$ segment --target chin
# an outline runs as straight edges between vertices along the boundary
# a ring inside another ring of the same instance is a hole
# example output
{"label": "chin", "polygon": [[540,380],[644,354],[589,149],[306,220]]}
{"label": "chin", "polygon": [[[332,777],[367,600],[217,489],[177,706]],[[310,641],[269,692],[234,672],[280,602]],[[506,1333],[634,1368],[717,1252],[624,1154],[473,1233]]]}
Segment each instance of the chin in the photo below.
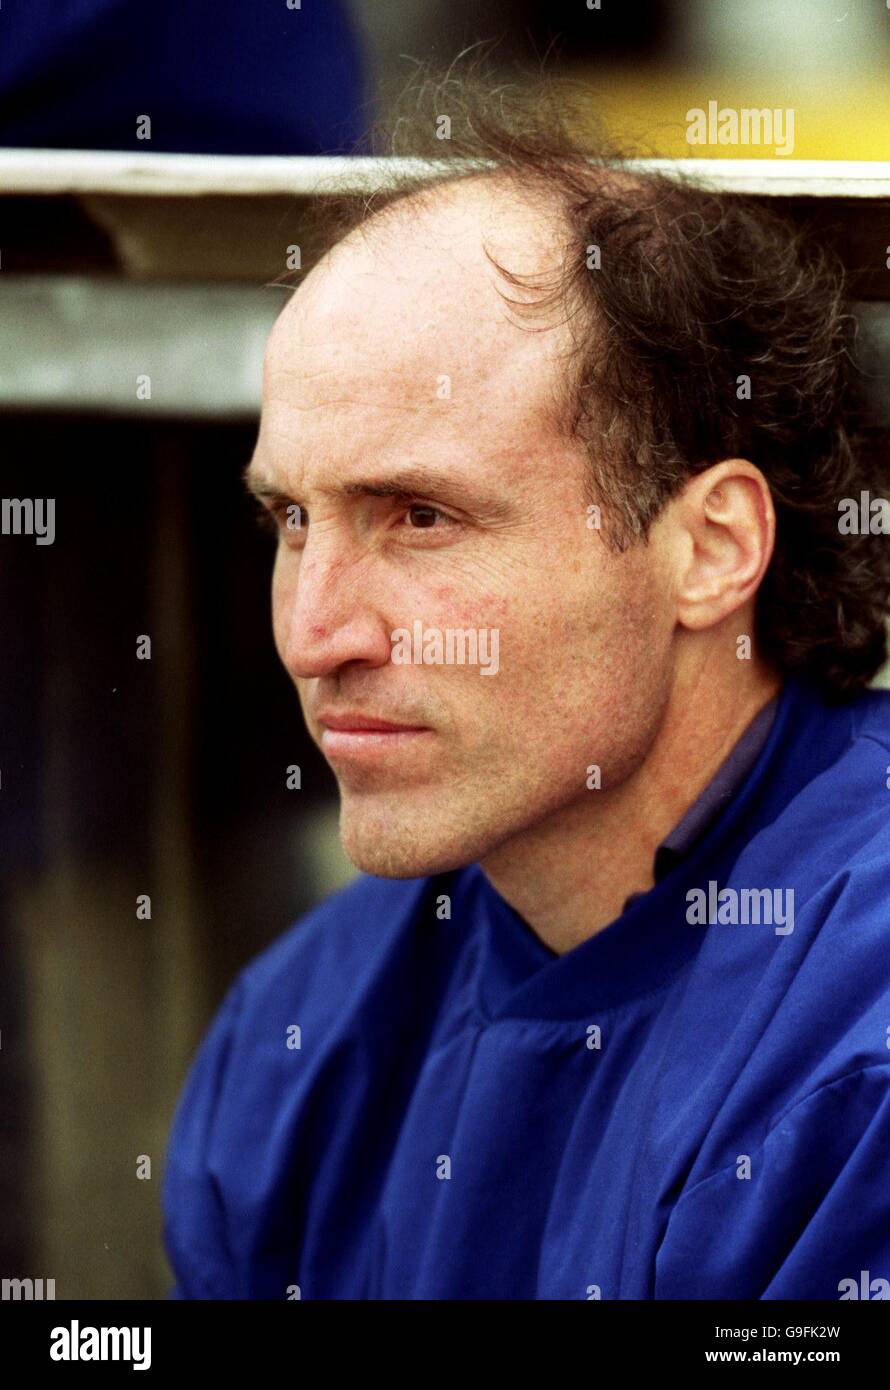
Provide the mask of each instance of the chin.
{"label": "chin", "polygon": [[376,818],[353,815],[345,808],[341,810],[340,835],[344,852],[358,870],[383,878],[408,879],[442,873],[465,867],[476,860],[478,847],[462,837],[451,842],[446,833],[437,835],[427,819],[421,834],[416,823],[399,823],[397,818],[388,819],[385,826]]}

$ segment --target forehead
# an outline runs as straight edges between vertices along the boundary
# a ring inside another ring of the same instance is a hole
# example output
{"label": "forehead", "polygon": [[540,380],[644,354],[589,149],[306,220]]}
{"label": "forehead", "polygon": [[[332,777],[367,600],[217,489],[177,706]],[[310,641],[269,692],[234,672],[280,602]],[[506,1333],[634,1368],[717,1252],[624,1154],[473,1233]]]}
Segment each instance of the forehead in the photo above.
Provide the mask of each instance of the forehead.
{"label": "forehead", "polygon": [[279,437],[297,429],[305,436],[359,428],[364,435],[389,431],[398,437],[409,431],[513,431],[521,435],[550,424],[547,413],[561,389],[568,336],[557,315],[543,322],[522,320],[504,300],[497,287],[522,300],[524,291],[505,286],[484,250],[514,273],[554,273],[563,252],[553,223],[528,207],[510,205],[508,213],[495,197],[475,191],[413,215],[405,214],[366,235],[354,235],[339,245],[310,274],[280,315],[271,335],[264,362],[264,429]]}

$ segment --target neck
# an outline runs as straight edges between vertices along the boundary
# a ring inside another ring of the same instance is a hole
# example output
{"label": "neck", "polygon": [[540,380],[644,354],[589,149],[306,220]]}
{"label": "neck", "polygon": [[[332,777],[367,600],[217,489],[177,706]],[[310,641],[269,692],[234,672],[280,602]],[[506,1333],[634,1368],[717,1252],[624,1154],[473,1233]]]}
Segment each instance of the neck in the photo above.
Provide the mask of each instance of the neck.
{"label": "neck", "polygon": [[480,862],[491,884],[551,950],[561,955],[617,919],[629,894],[650,889],[654,885],[653,864],[656,848],[701,794],[750,722],[781,687],[782,679],[765,666],[750,664],[746,681],[739,681],[739,665],[717,673],[711,667],[674,683],[659,730],[639,766],[617,786],[593,792],[502,845]]}

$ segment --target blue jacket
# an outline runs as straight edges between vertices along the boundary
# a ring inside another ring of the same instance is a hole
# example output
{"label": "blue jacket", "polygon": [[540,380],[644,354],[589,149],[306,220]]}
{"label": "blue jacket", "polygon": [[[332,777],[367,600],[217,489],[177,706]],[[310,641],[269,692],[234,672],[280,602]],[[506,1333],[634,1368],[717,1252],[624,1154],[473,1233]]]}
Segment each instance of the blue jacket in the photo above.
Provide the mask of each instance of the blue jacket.
{"label": "blue jacket", "polygon": [[741,788],[690,853],[608,927],[560,957],[551,952],[473,867],[437,877],[402,882],[362,877],[285,933],[235,980],[199,1050],[177,1109],[164,1180],[165,1230],[177,1297],[308,1299],[832,1299],[890,1295],[890,957],[890,693],[870,691],[846,706],[831,707],[803,681],[784,686],[769,737]]}

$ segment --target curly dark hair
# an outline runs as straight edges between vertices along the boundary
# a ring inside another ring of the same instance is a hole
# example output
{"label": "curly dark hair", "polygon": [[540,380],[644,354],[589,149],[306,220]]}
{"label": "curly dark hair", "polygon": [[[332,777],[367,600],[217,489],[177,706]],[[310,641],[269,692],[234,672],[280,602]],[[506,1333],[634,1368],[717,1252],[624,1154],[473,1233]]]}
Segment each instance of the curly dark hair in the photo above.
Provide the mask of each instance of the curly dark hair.
{"label": "curly dark hair", "polygon": [[[809,677],[830,700],[849,699],[868,684],[887,658],[887,617],[890,606],[890,543],[879,534],[840,534],[838,503],[869,488],[890,494],[887,444],[866,454],[868,434],[858,416],[853,349],[855,330],[842,262],[823,240],[758,203],[628,159],[590,114],[590,95],[576,83],[537,73],[509,83],[492,77],[482,52],[440,74],[421,64],[363,149],[393,157],[369,189],[348,194],[320,183],[309,230],[310,252],[320,255],[347,234],[378,222],[410,198],[426,200],[443,181],[507,175],[525,196],[561,213],[566,231],[556,276],[519,276],[492,260],[506,285],[537,293],[535,301],[504,296],[522,317],[558,310],[573,334],[560,413],[569,432],[584,442],[591,462],[589,496],[604,504],[603,539],[616,550],[645,541],[652,523],[690,476],[725,458],[743,457],[757,465],[769,483],[777,516],[777,545],[756,602],[756,639],[761,653],[779,672]],[[737,384],[747,376],[750,395]]]}

